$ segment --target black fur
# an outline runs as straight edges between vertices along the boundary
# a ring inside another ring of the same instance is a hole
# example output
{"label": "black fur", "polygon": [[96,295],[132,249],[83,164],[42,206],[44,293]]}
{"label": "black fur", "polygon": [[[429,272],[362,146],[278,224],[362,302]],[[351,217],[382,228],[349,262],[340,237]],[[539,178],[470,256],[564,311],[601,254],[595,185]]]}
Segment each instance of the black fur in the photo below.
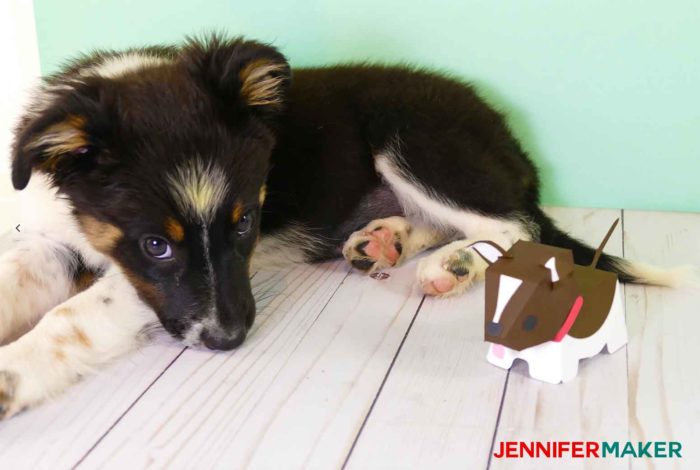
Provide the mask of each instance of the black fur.
{"label": "black fur", "polygon": [[[253,320],[254,306],[246,269],[257,235],[271,235],[295,223],[305,226],[319,242],[307,254],[310,261],[333,257],[350,233],[373,219],[400,214],[400,206],[374,170],[374,156],[392,146],[400,152],[402,168],[431,191],[463,208],[491,216],[527,220],[543,242],[573,249],[577,264],[589,263],[593,250],[559,231],[539,208],[538,172],[507,128],[503,117],[487,105],[469,85],[437,73],[405,67],[354,65],[295,70],[292,76],[285,58],[272,47],[242,39],[226,40],[216,37],[206,40],[192,40],[183,46],[133,50],[167,60],[164,64],[146,67],[112,79],[81,73],[119,52],[96,53],[80,59],[46,81],[51,91],[20,124],[14,148],[12,181],[17,189],[25,188],[33,170],[48,173],[62,194],[71,200],[80,221],[88,217],[118,228],[124,235],[107,255],[121,265],[173,335],[181,336],[206,314],[209,289],[203,274],[206,270],[199,225],[182,214],[165,177],[168,171],[198,157],[224,170],[230,188],[210,226],[218,318],[223,331],[207,332],[222,341],[210,341],[216,348],[228,348],[239,344]],[[175,217],[184,224],[185,241],[174,246],[177,255],[172,263],[156,263],[145,257],[139,243],[145,233],[162,236],[167,217]],[[251,64],[273,64],[266,77],[274,86],[274,94],[253,104],[244,94],[243,74]],[[80,123],[77,149],[58,152],[39,140],[50,128],[67,120]],[[239,203],[255,218],[253,232],[243,237],[236,236],[236,224],[231,221],[230,209]],[[624,281],[632,281],[620,259],[604,256],[599,267],[619,273]],[[267,198],[262,209],[258,203],[259,189],[267,180]]]}

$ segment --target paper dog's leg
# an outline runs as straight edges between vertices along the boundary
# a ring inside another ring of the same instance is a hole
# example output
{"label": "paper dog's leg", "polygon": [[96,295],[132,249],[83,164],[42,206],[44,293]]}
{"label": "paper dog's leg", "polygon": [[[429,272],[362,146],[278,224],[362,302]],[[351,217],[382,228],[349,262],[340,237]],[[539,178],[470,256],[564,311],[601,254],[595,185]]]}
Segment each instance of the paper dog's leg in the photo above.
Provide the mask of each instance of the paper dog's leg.
{"label": "paper dog's leg", "polygon": [[395,266],[425,250],[444,242],[447,238],[449,233],[444,230],[424,225],[411,224],[405,217],[395,216],[382,219],[374,220],[361,230],[354,232],[345,243],[343,249],[343,255],[354,267],[363,271],[370,272]]}
{"label": "paper dog's leg", "polygon": [[135,348],[142,341],[144,328],[156,320],[155,314],[139,298],[133,287],[117,269],[112,268],[92,286],[49,311],[33,329],[16,341],[0,349],[0,418],[9,416],[61,392],[83,375]]}
{"label": "paper dog's leg", "polygon": [[0,344],[15,338],[30,328],[44,314],[51,308],[64,301],[74,292],[74,277],[75,261],[70,249],[45,237],[27,234],[16,240],[11,249],[0,257]]}
{"label": "paper dog's leg", "polygon": [[551,342],[548,342],[520,351],[519,356],[528,363],[528,371],[530,376],[535,379],[549,383],[556,384],[569,381],[577,376],[579,360],[575,350],[563,343]]}

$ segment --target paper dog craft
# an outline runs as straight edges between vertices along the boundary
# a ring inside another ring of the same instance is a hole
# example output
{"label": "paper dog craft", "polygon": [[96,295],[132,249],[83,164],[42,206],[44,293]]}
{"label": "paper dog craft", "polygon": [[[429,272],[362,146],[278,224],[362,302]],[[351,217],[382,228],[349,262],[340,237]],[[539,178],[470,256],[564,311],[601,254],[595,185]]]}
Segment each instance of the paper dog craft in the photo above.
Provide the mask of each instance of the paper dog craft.
{"label": "paper dog craft", "polygon": [[471,246],[490,265],[486,271],[485,340],[491,343],[487,358],[489,362],[503,368],[510,368],[517,357],[528,362],[530,376],[546,382],[557,383],[569,381],[577,375],[579,359],[595,356],[606,346],[609,353],[614,352],[627,343],[627,333],[619,284],[616,274],[596,269],[600,254],[617,224],[616,219],[597,251],[590,266],[575,265],[571,250],[531,242],[519,241],[507,252],[493,242],[476,242]]}

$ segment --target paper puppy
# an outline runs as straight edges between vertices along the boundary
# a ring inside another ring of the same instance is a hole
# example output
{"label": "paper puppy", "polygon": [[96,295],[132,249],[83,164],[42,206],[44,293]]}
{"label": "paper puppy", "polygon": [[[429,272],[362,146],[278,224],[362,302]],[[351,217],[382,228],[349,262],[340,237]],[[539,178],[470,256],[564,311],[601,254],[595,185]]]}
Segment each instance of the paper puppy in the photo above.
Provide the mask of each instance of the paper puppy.
{"label": "paper puppy", "polygon": [[606,346],[610,354],[627,343],[627,332],[619,283],[615,274],[595,268],[603,248],[619,221],[615,221],[598,249],[590,266],[574,265],[572,251],[532,242],[519,241],[507,252],[492,242],[476,242],[471,247],[490,264],[486,272],[485,340],[491,343],[487,358],[489,362],[503,368],[510,368],[517,357],[528,362],[530,377],[547,382],[557,383],[569,381],[577,375],[579,359],[595,356]]}

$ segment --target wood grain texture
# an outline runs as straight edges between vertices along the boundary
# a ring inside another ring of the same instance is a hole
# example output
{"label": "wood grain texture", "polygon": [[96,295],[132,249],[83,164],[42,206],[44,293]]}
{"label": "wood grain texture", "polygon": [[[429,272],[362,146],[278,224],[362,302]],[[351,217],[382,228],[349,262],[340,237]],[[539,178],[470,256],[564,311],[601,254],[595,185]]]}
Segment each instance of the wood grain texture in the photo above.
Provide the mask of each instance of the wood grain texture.
{"label": "wood grain texture", "polygon": [[354,272],[333,295],[347,271],[335,263],[327,268],[325,277],[319,275],[322,269],[308,266],[306,276],[317,278],[316,282],[302,282],[304,275],[295,273],[279,302],[273,301],[268,308],[275,309],[241,350],[229,355],[189,351],[182,357],[177,371],[162,378],[135,408],[91,454],[85,462],[88,467],[116,468],[125,463],[134,468],[202,465],[206,468],[227,461],[227,467],[276,468],[316,467],[331,468],[342,463],[422,296],[414,292],[414,265],[395,271],[390,279],[381,282]]}
{"label": "wood grain texture", "polygon": [[[348,468],[488,468],[492,441],[532,440],[674,440],[683,442],[683,460],[490,460],[491,468],[700,468],[700,450],[695,448],[700,431],[700,376],[695,373],[700,344],[695,338],[700,322],[700,290],[625,286],[630,343],[627,350],[582,361],[578,378],[566,385],[548,385],[527,378],[525,366],[517,366],[508,374],[485,361],[487,345],[483,341],[483,284],[461,297],[447,300],[422,297],[415,284],[415,262],[390,272],[391,278],[381,281],[353,272],[341,261],[283,271],[254,273],[252,282],[259,312],[253,332],[241,348],[228,354],[185,349],[165,338],[88,379],[53,402],[0,424],[0,469],[70,468],[80,461],[78,468],[339,468],[348,457]],[[700,264],[700,215],[624,212],[625,256],[659,265]],[[574,235],[597,245],[619,210],[550,209],[549,213]],[[620,255],[622,244],[619,230],[611,239],[607,251]]]}
{"label": "wood grain texture", "polygon": [[158,344],[147,347],[131,355],[71,388],[64,394],[50,402],[7,421],[0,422],[0,469],[58,469],[71,468],[128,409],[138,398],[158,377],[184,348],[164,338]]}
{"label": "wood grain texture", "polygon": [[[628,329],[630,334],[629,353],[629,406],[630,440],[635,441],[680,441],[683,446],[683,460],[655,460],[654,465],[658,468],[700,468],[700,376],[698,372],[700,317],[700,288],[671,289],[654,287],[628,286],[626,290]],[[625,254],[631,259],[643,260],[659,266],[693,265],[697,269],[700,265],[700,214],[668,213],[652,213],[625,211]],[[646,459],[631,460],[632,469],[651,469],[651,463]]]}
{"label": "wood grain texture", "polygon": [[[498,429],[495,440],[496,450],[502,441],[626,441],[628,437],[627,412],[627,362],[625,348],[611,355],[604,352],[592,358],[580,361],[578,376],[569,383],[554,385],[533,380],[528,375],[527,366],[524,362],[517,363],[510,372]],[[614,220],[622,215],[620,210],[551,209],[547,212],[556,220],[561,228],[596,248]],[[628,466],[626,460],[605,459],[597,460],[564,458],[556,461],[545,459],[498,459],[492,458],[491,469],[525,468],[538,469],[560,465],[573,469],[580,468],[619,468]],[[622,226],[618,225],[607,244],[605,251],[610,254],[622,256]]]}
{"label": "wood grain texture", "polygon": [[348,461],[348,469],[412,468],[485,468],[506,375],[504,371],[486,363],[486,346],[483,340],[483,284],[479,284],[465,295],[451,299],[426,298],[362,433]]}
{"label": "wood grain texture", "polygon": [[[443,468],[484,468],[487,464],[505,382],[506,373],[486,363],[487,346],[483,341],[483,285],[479,285],[462,297],[449,301],[432,299],[425,302],[383,391],[350,459],[350,468],[383,468],[391,465],[406,468],[422,468],[433,464]],[[516,366],[511,374],[503,405],[501,420],[496,440],[539,440],[614,437],[626,437],[626,360],[624,352],[612,356],[596,358],[596,365],[582,363],[580,377],[571,384],[553,386],[529,379],[526,368]],[[597,244],[620,211],[554,209],[549,212],[563,228],[572,230],[576,235]],[[610,241],[608,252],[621,255],[622,237],[619,230]],[[542,462],[532,461],[533,468],[541,468]],[[506,461],[519,466],[524,462]]]}
{"label": "wood grain texture", "polygon": [[[139,398],[177,358],[185,348],[164,334],[159,334],[150,345],[124,358],[94,375],[89,377],[49,403],[28,411],[6,422],[0,422],[0,469],[60,469],[73,467],[110,428]],[[285,272],[257,273],[252,282],[256,299],[262,299],[258,304],[269,302],[280,287],[278,280]],[[0,252],[9,248],[10,233],[0,236]]]}

